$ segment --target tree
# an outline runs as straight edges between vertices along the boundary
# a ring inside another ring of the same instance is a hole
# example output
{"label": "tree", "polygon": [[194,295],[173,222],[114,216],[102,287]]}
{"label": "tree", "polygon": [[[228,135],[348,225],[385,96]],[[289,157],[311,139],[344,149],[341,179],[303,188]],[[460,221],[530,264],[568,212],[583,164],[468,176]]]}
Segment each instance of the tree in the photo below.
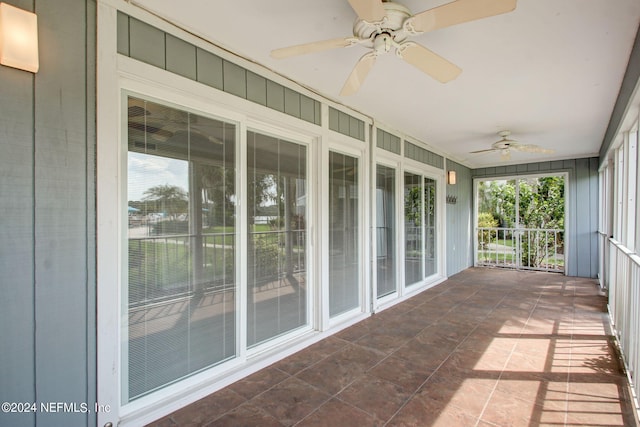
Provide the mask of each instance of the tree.
{"label": "tree", "polygon": [[158,185],[148,188],[143,194],[143,201],[155,203],[156,210],[166,213],[172,219],[176,218],[179,214],[187,212],[188,208],[188,194],[185,190],[178,186],[166,184],[164,185]]}
{"label": "tree", "polygon": [[[560,177],[546,177],[538,179],[531,185],[525,183],[523,195],[521,190],[520,204],[522,223],[526,228],[543,229],[564,229],[564,179]],[[555,233],[540,232],[533,235],[525,234],[522,239],[522,264],[529,266],[541,266],[549,252],[563,252],[563,233],[559,234],[557,239]]]}
{"label": "tree", "polygon": [[206,222],[208,226],[233,226],[235,214],[235,170],[231,167],[224,165],[193,164],[199,175],[203,201],[203,213],[207,218]]}
{"label": "tree", "polygon": [[405,222],[409,224],[414,227],[420,227],[422,222],[422,214],[420,208],[422,201],[422,192],[420,186],[415,186],[405,192],[405,199],[404,203],[405,211]]}

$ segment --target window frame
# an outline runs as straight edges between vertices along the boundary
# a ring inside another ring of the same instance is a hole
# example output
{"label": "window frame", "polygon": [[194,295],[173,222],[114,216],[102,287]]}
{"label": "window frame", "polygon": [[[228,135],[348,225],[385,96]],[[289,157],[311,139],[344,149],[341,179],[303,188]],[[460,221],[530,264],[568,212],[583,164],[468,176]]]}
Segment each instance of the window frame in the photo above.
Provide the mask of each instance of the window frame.
{"label": "window frame", "polygon": [[[332,329],[340,325],[347,326],[364,318],[363,315],[368,312],[371,295],[371,290],[367,288],[367,283],[371,283],[369,272],[365,261],[369,256],[366,244],[368,240],[367,231],[369,227],[369,215],[365,215],[369,210],[367,191],[370,176],[367,143],[347,137],[331,131],[328,141],[324,146],[320,158],[321,163],[320,168],[322,172],[319,177],[322,183],[322,188],[319,195],[319,202],[322,212],[321,217],[323,234],[321,240],[325,246],[321,253],[322,273],[321,285],[322,289],[322,301],[321,324],[322,330]],[[329,281],[330,277],[329,248],[330,244],[329,205],[329,164],[331,152],[356,158],[358,162],[358,216],[360,220],[358,224],[358,240],[357,244],[359,249],[358,282],[358,306],[332,317],[330,313]]]}
{"label": "window frame", "polygon": [[[98,416],[101,420],[112,421],[114,416],[121,421],[145,419],[145,414],[166,411],[167,405],[177,405],[175,398],[187,392],[194,396],[209,394],[228,383],[229,373],[237,371],[247,372],[266,366],[264,356],[279,347],[280,358],[293,352],[304,344],[291,345],[293,339],[303,340],[308,333],[319,329],[314,303],[308,303],[308,328],[293,335],[287,335],[250,350],[246,349],[246,319],[238,318],[236,334],[238,349],[234,358],[139,397],[124,404],[122,389],[126,365],[122,359],[124,314],[121,309],[123,279],[126,275],[127,251],[123,249],[127,231],[126,194],[127,181],[126,102],[129,95],[236,125],[235,180],[236,197],[239,201],[236,224],[246,223],[245,185],[246,179],[246,132],[248,128],[276,134],[278,138],[305,144],[307,148],[307,176],[309,193],[317,192],[316,184],[310,178],[314,173],[317,151],[315,147],[323,135],[319,127],[266,109],[257,113],[256,107],[249,102],[212,89],[203,90],[197,82],[185,82],[179,77],[127,58],[118,58],[122,63],[111,82],[116,89],[110,88],[109,99],[118,106],[101,118],[102,142],[98,147],[99,188],[98,215],[104,221],[97,226],[102,238],[98,241],[99,262],[103,267],[97,279],[102,285],[98,294],[99,325],[103,325],[98,336],[98,346],[112,349],[99,357],[99,400],[112,408],[111,413]],[[243,255],[246,245],[246,227],[236,226],[236,297],[237,302],[236,318],[247,315],[242,308],[246,305],[246,259]],[[309,299],[318,298],[312,284],[317,281],[314,265],[309,261]],[[309,197],[307,210],[310,222],[316,209],[314,197]],[[312,247],[314,229],[309,231],[309,260],[313,259]],[[115,367],[105,372],[104,365]],[[119,307],[115,311],[108,307]],[[104,257],[107,253],[116,255]]]}
{"label": "window frame", "polygon": [[[395,275],[395,289],[392,293],[378,298],[377,290],[378,292],[377,274],[371,274],[372,297],[374,302],[374,310],[396,300],[400,294],[400,288],[402,277],[400,273],[402,266],[400,255],[400,248],[402,244],[400,240],[400,228],[403,223],[403,216],[402,214],[404,207],[399,203],[401,200],[399,196],[403,192],[401,169],[401,162],[389,156],[377,156],[372,165],[372,177],[371,188],[372,192],[371,199],[372,206],[377,207],[377,170],[378,166],[386,167],[394,170],[394,220],[393,224],[394,230],[394,237],[393,241],[395,253],[394,252],[395,261],[394,265]],[[377,241],[375,229],[377,226],[377,208],[371,209],[371,223],[374,227],[371,238],[371,252],[375,265],[375,269],[377,273]]]}
{"label": "window frame", "polygon": [[242,334],[240,338],[241,344],[247,359],[254,358],[269,350],[287,343],[294,337],[302,336],[318,329],[316,309],[317,294],[314,263],[315,255],[315,249],[313,243],[313,227],[306,226],[307,246],[306,265],[307,291],[306,295],[307,313],[307,324],[288,332],[247,348],[247,293],[248,287],[246,274],[248,267],[247,245],[249,234],[247,229],[244,225],[248,223],[248,202],[244,192],[247,187],[246,181],[247,175],[247,136],[249,131],[304,146],[306,150],[306,173],[307,193],[306,222],[313,225],[315,220],[315,206],[313,192],[317,191],[311,178],[314,171],[314,147],[317,143],[317,137],[306,135],[298,132],[256,119],[248,119],[242,136],[241,149],[240,170],[238,174],[242,176],[243,183],[243,195],[240,199],[240,240],[238,245],[241,249],[240,273],[242,277],[241,282],[243,296],[240,307],[242,320],[241,326]]}
{"label": "window frame", "polygon": [[402,276],[400,287],[402,296],[407,296],[419,291],[429,288],[441,282],[446,276],[446,253],[445,249],[446,241],[446,223],[445,219],[446,185],[445,170],[428,165],[409,159],[404,158],[401,174],[402,190],[398,197],[404,194],[404,175],[406,172],[421,176],[421,193],[424,198],[424,179],[428,178],[436,181],[436,236],[435,250],[438,255],[436,263],[436,271],[432,274],[426,277],[425,261],[424,257],[425,251],[426,238],[424,226],[422,230],[423,242],[422,278],[417,282],[407,285],[405,275],[404,265],[405,257],[404,200],[403,198],[400,203],[402,208],[400,231],[402,242],[400,249],[402,253],[398,255],[402,262],[401,272]]}
{"label": "window frame", "polygon": [[[174,389],[181,389],[180,385],[195,381],[226,370],[226,366],[235,364],[239,361],[246,359],[246,350],[242,344],[241,335],[243,321],[239,303],[247,292],[240,279],[244,275],[240,274],[239,263],[235,263],[234,280],[236,287],[235,315],[236,327],[235,333],[236,345],[236,356],[232,360],[217,364],[202,371],[177,380],[158,389],[144,394],[129,402],[125,401],[126,395],[124,391],[128,384],[123,380],[128,373],[128,364],[125,357],[127,342],[127,330],[125,285],[128,286],[128,252],[127,247],[128,239],[126,223],[128,223],[127,212],[125,208],[128,204],[127,196],[128,174],[128,141],[127,118],[128,98],[132,97],[160,104],[168,107],[231,124],[235,125],[235,165],[239,161],[238,156],[242,150],[241,145],[246,144],[246,139],[241,139],[241,118],[232,119],[227,117],[220,112],[212,113],[192,105],[186,105],[174,98],[171,93],[165,93],[163,97],[148,94],[151,90],[147,91],[135,84],[130,88],[126,81],[123,81],[120,97],[121,106],[120,110],[121,118],[119,151],[120,159],[119,164],[120,190],[118,200],[120,228],[118,253],[120,258],[118,265],[119,269],[118,293],[119,297],[118,312],[119,347],[118,364],[120,375],[119,387],[120,393],[119,401],[121,410],[124,415],[136,411],[152,402],[162,399],[165,395],[174,393]],[[241,173],[236,173],[234,186],[236,197],[239,201],[243,197],[238,186]],[[235,256],[236,261],[242,259],[241,245],[236,242]],[[238,243],[239,228],[236,220],[235,238]],[[238,215],[238,208],[236,204],[236,218]]]}

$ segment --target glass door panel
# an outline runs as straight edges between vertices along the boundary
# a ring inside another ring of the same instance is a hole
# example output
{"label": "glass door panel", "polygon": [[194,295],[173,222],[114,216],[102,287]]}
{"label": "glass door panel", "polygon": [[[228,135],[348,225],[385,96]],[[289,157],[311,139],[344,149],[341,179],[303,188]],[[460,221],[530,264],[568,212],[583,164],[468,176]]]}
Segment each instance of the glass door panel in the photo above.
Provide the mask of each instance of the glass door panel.
{"label": "glass door panel", "polygon": [[360,260],[359,247],[359,207],[358,158],[330,151],[329,156],[329,300],[329,309],[331,318],[360,306],[359,295],[360,284],[359,275]]}
{"label": "glass door panel", "polygon": [[405,286],[407,286],[421,281],[423,277],[423,262],[424,258],[423,235],[423,215],[422,176],[406,172],[404,173],[404,198],[405,264]]}
{"label": "glass door panel", "polygon": [[437,203],[436,190],[437,192],[436,180],[428,178],[424,178],[424,199],[425,249],[425,277],[433,275],[437,273],[437,224],[436,220],[437,208]]}
{"label": "glass door panel", "polygon": [[396,278],[395,220],[395,169],[380,165],[378,165],[376,171],[376,243],[377,293],[378,298],[388,295],[396,291]]}
{"label": "glass door panel", "polygon": [[236,348],[235,227],[235,125],[129,96],[127,114],[128,165],[127,202],[128,232],[126,247],[128,258],[127,279],[123,290],[124,334],[127,338],[122,347],[122,359],[125,364],[122,394],[125,403],[191,374],[235,356]]}
{"label": "glass door panel", "polygon": [[306,170],[307,154],[304,146],[272,137],[248,131],[247,143],[248,179],[247,183],[248,203],[248,258],[247,345],[251,347],[308,324],[307,308],[306,263],[307,244],[306,233],[306,199],[307,189]]}

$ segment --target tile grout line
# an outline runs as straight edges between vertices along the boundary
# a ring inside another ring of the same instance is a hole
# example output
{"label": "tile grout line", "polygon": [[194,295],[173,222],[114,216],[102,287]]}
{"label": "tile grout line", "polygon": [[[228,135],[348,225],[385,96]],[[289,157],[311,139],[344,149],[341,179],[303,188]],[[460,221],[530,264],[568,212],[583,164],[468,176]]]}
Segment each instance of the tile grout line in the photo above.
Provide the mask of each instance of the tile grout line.
{"label": "tile grout line", "polygon": [[498,384],[501,379],[503,375],[504,371],[511,360],[520,339],[523,335],[523,330],[528,326],[529,322],[532,317],[535,310],[539,303],[544,291],[541,291],[538,296],[536,302],[532,308],[526,321],[518,335],[518,341],[514,343],[512,348],[494,385],[486,401],[480,414],[477,418],[476,422],[475,427],[478,427],[479,424],[497,388]]}
{"label": "tile grout line", "polygon": [[574,344],[575,316],[575,284],[573,287],[572,303],[571,320],[571,327],[569,343],[569,356],[568,354],[569,363],[567,375],[567,382],[565,388],[565,403],[564,426],[566,427],[568,424],[569,408],[569,397],[570,393],[571,377],[573,349]]}
{"label": "tile grout line", "polygon": [[[394,350],[379,361],[369,368],[359,376],[332,395],[313,410],[293,425],[294,426],[299,424],[316,412],[327,403],[333,399],[335,399],[368,415],[373,415],[356,406],[349,402],[345,401],[339,397],[341,393],[359,379],[364,376],[367,372],[376,367],[388,359],[394,354],[395,350]],[[354,341],[343,340],[348,342],[348,345],[357,345],[364,348],[370,349],[371,348],[357,343],[362,337]],[[399,316],[406,314],[416,309],[420,304],[417,306],[412,308],[406,312]],[[412,339],[409,337],[406,341],[401,344],[398,348],[402,346]],[[318,362],[300,371],[301,372],[318,363]],[[421,332],[432,326],[430,325],[422,329]],[[439,318],[439,319],[451,311],[450,310]],[[312,384],[311,385],[316,389],[320,390]],[[327,359],[327,356],[321,360]],[[331,354],[337,353],[339,350]],[[396,414],[394,414],[390,419]],[[430,299],[436,298],[434,297]],[[429,300],[425,302],[431,301]]]}
{"label": "tile grout line", "polygon": [[[368,415],[373,415],[354,405],[340,398],[339,395],[369,371],[388,359],[394,354],[395,350],[388,354],[352,381],[347,384],[335,393],[330,395],[328,399],[324,401],[308,414],[294,424],[294,426],[302,422],[316,412],[327,403],[333,399],[335,399],[356,409]],[[354,345],[371,350],[372,348],[364,345],[358,344],[358,341],[363,338],[361,337],[354,341],[346,340],[338,338],[346,342],[345,348],[350,345]],[[341,351],[342,349],[333,352],[313,364],[299,371],[301,372],[317,364],[326,359],[331,355]],[[401,316],[415,310],[418,306],[428,302],[439,295],[445,293],[446,291],[437,295],[402,314]],[[456,307],[457,304],[435,321],[442,318]],[[412,339],[410,337],[397,348],[401,347]],[[325,391],[318,388],[314,385],[309,383],[313,388],[326,393]],[[432,326],[430,325],[423,328],[422,331]],[[299,372],[290,376],[295,377]],[[394,414],[390,419],[396,414]]]}
{"label": "tile grout line", "polygon": [[[386,426],[408,403],[415,397],[417,393],[433,376],[441,367],[451,356],[466,340],[479,326],[479,322],[477,325],[472,328],[469,332],[454,348],[428,376],[405,401],[383,425]],[[488,314],[483,317],[483,320],[487,318],[493,311],[497,307],[502,303],[508,294],[505,294],[498,303],[496,303],[492,309]],[[466,301],[478,293],[480,289],[477,290],[477,291],[470,295],[464,300],[454,306],[451,310],[446,312],[449,313],[463,302]],[[443,315],[441,318],[445,316]]]}

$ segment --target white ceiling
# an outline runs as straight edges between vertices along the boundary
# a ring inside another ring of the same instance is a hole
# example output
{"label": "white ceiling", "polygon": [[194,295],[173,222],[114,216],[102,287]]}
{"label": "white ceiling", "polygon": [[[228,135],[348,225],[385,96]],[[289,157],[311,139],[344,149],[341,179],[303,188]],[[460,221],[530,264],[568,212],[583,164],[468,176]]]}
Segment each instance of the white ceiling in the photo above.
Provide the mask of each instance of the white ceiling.
{"label": "white ceiling", "polygon": [[[270,57],[270,50],[298,44],[352,35],[352,25],[357,16],[345,0],[240,0],[218,1],[196,0],[134,0],[137,4],[216,44],[257,62],[336,101],[362,112],[378,122],[428,144],[444,154],[472,168],[502,164],[499,152],[473,154],[468,152],[488,148],[502,128],[511,130],[513,140],[555,150],[555,154],[512,153],[511,163],[597,156],[622,80],[640,21],[640,0],[520,0],[514,12],[419,35],[411,39],[422,44],[462,68],[463,72],[457,79],[445,84],[439,83],[392,54],[380,56],[357,94],[340,98],[339,92],[356,62],[367,50],[363,45],[277,60]],[[448,0],[398,0],[415,13],[443,4]]]}

